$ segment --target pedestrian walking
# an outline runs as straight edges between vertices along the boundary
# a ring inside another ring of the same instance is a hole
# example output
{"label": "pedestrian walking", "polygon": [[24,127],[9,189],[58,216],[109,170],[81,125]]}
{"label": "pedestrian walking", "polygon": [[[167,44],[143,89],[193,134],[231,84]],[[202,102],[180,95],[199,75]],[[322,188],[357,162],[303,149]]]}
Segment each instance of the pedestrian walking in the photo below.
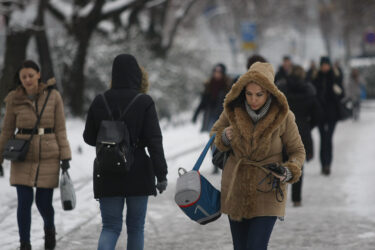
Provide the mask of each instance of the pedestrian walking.
{"label": "pedestrian walking", "polygon": [[313,83],[317,91],[317,97],[321,106],[323,111],[319,126],[320,138],[320,158],[322,170],[322,174],[328,176],[331,172],[331,166],[333,158],[333,137],[336,125],[340,118],[340,113],[339,111],[340,103],[345,94],[341,81],[342,77],[339,72],[333,68],[329,57],[322,57],[320,63],[320,69],[316,77],[313,81]]}
{"label": "pedestrian walking", "polygon": [[359,70],[354,68],[351,72],[350,79],[348,86],[348,90],[347,92],[353,103],[353,119],[358,121],[359,117],[361,104],[362,92],[366,87],[366,82],[364,78],[360,74]]}
{"label": "pedestrian walking", "polygon": [[[305,80],[305,71],[301,66],[295,65],[292,70],[291,76],[289,77],[288,81],[280,85],[279,88],[285,95],[288,101],[289,106],[296,118],[296,122],[306,153],[306,161],[310,161],[314,157],[313,142],[311,131],[312,129],[319,124],[319,120],[321,115],[321,109],[317,99],[315,87],[310,83]],[[302,167],[302,174],[300,180],[292,185],[292,201],[295,207],[300,207],[302,204],[302,193],[303,171]]]}
{"label": "pedestrian walking", "polygon": [[277,85],[281,83],[285,83],[290,75],[292,71],[293,64],[291,59],[290,56],[284,56],[283,58],[283,62],[275,76],[275,82]]}
{"label": "pedestrian walking", "polygon": [[213,125],[219,117],[223,109],[222,105],[225,97],[231,86],[232,80],[227,76],[226,71],[226,67],[223,63],[218,63],[213,69],[210,79],[205,82],[204,87],[204,91],[201,96],[201,100],[199,105],[195,111],[193,118],[193,122],[195,123],[200,113],[203,112],[203,121],[201,131],[210,131]]}
{"label": "pedestrian walking", "polygon": [[[267,61],[264,57],[258,54],[254,54],[254,55],[248,57],[246,65],[246,71],[248,71],[253,64],[257,62],[259,62],[266,63]],[[237,82],[241,75],[239,75],[237,76],[233,79],[233,84]]]}
{"label": "pedestrian walking", "polygon": [[[5,100],[6,108],[0,140],[0,152],[4,151],[6,143],[12,138],[28,140],[32,133],[33,135],[25,161],[11,161],[10,184],[16,187],[18,201],[17,216],[20,240],[20,249],[24,250],[31,249],[30,237],[31,219],[31,209],[34,197],[34,187],[36,191],[36,205],[44,221],[45,241],[45,249],[54,249],[56,245],[54,215],[54,209],[52,204],[54,188],[58,187],[60,167],[64,170],[68,170],[71,157],[71,150],[67,139],[63,101],[59,93],[55,88],[55,79],[49,79],[46,84],[40,81],[41,77],[39,67],[34,61],[25,61],[17,72],[16,78],[17,88],[9,93]],[[34,130],[35,123],[40,118],[39,126]],[[3,162],[3,157],[0,153],[0,164]]]}
{"label": "pedestrian walking", "polygon": [[109,121],[113,118],[121,124],[126,124],[126,130],[129,134],[130,144],[129,153],[126,158],[134,161],[125,172],[110,172],[110,165],[94,164],[94,197],[99,200],[103,226],[98,245],[98,250],[114,250],[119,236],[122,230],[124,206],[126,202],[127,247],[128,250],[142,250],[144,246],[144,227],[148,200],[148,196],[157,194],[156,189],[161,193],[167,189],[167,166],[163,150],[162,135],[153,99],[146,94],[149,86],[146,71],[140,68],[135,58],[131,55],[121,54],[114,59],[112,70],[112,83],[110,89],[95,98],[90,107],[88,112],[85,129],[83,136],[86,143],[92,146],[97,146],[97,151],[102,149],[98,147],[98,133],[103,121]]}
{"label": "pedestrian walking", "polygon": [[[279,91],[274,83],[274,71],[270,64],[257,62],[251,66],[250,70],[242,76],[227,95],[224,104],[224,110],[219,119],[215,124],[211,132],[216,134],[215,145],[222,152],[231,152],[224,166],[221,185],[221,209],[224,214],[228,214],[229,218],[233,242],[235,250],[252,249],[266,249],[277,217],[283,218],[285,213],[287,183],[295,183],[300,179],[301,169],[305,159],[305,150],[293,114],[290,110],[285,96]],[[283,162],[283,146],[288,154],[288,161]]]}
{"label": "pedestrian walking", "polygon": [[306,81],[310,83],[312,83],[313,79],[315,79],[318,73],[318,69],[314,60],[311,60],[309,69],[308,70],[306,74]]}

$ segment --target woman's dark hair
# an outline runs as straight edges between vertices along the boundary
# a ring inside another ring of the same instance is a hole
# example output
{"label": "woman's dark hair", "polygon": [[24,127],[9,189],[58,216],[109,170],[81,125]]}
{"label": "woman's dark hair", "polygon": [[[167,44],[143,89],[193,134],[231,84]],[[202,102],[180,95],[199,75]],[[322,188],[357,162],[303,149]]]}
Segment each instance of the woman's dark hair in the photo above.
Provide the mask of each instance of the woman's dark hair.
{"label": "woman's dark hair", "polygon": [[[26,68],[30,68],[35,70],[35,71],[39,73],[40,71],[40,69],[37,63],[31,60],[25,60],[18,69],[15,76],[15,82],[17,86],[20,85],[22,85],[22,83],[19,76],[21,70]],[[40,80],[39,81],[40,83]]]}
{"label": "woman's dark hair", "polygon": [[244,88],[241,92],[239,96],[234,100],[228,104],[229,108],[234,110],[237,107],[243,107],[246,99],[245,93],[246,89]]}

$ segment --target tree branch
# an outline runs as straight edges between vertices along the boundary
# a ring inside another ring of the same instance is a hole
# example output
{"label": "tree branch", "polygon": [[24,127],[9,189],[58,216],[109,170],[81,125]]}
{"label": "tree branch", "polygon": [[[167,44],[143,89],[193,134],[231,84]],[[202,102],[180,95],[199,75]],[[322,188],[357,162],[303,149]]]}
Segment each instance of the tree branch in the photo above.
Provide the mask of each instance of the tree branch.
{"label": "tree branch", "polygon": [[[137,6],[137,0],[117,0],[117,1],[105,4],[103,7],[102,13],[100,17],[100,20],[108,19],[109,18],[120,14],[128,9],[134,7],[136,4]],[[148,1],[150,0],[146,0],[146,2]],[[122,3],[122,4],[119,3],[123,2]]]}
{"label": "tree branch", "polygon": [[173,44],[175,38],[179,27],[182,22],[189,12],[190,10],[197,1],[198,0],[191,0],[190,2],[186,4],[186,7],[184,7],[177,11],[175,15],[176,15],[176,20],[168,38],[168,41],[165,43],[167,44],[162,44],[164,50],[166,51],[170,49]]}

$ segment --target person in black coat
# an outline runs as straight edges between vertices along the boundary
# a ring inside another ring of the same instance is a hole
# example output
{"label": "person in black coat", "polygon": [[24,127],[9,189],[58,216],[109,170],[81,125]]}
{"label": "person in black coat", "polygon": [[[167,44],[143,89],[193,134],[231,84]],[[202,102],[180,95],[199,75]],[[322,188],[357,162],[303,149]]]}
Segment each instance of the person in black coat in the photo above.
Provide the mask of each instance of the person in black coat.
{"label": "person in black coat", "polygon": [[[296,122],[306,151],[306,160],[309,161],[313,158],[314,153],[313,148],[313,141],[311,131],[314,127],[318,125],[321,114],[321,109],[317,99],[315,87],[310,83],[305,80],[305,70],[300,66],[293,66],[292,72],[287,81],[279,84],[278,87],[286,96],[291,110],[294,114],[296,118]],[[292,199],[294,206],[298,207],[301,206],[302,196],[302,187],[303,175],[302,173],[300,180],[296,183],[292,185]]]}
{"label": "person in black coat", "polygon": [[279,84],[287,82],[288,78],[291,74],[293,65],[291,58],[288,56],[284,56],[282,66],[280,66],[278,71],[275,76],[275,83],[278,84]]}
{"label": "person in black coat", "polygon": [[[94,170],[94,192],[95,198],[99,199],[103,223],[103,227],[99,242],[99,249],[114,249],[122,226],[122,211],[125,201],[127,206],[128,249],[143,249],[143,230],[147,206],[148,196],[156,194],[156,187],[161,194],[167,187],[167,164],[165,159],[162,141],[162,135],[155,107],[155,103],[149,95],[143,94],[137,99],[123,119],[127,125],[132,143],[137,145],[134,154],[135,160],[128,173],[115,175],[105,174],[95,165]],[[121,54],[114,59],[112,71],[112,84],[110,89],[104,93],[115,120],[119,118],[120,114],[137,94],[147,92],[148,84],[146,72],[140,68],[135,58],[131,55]],[[101,120],[111,120],[101,96],[97,96],[92,103],[88,112],[85,129],[83,136],[86,143],[95,147]],[[149,155],[145,153],[147,148]]]}
{"label": "person in black coat", "polygon": [[331,172],[331,165],[333,157],[333,136],[336,125],[340,118],[339,107],[341,99],[344,97],[344,89],[342,85],[342,77],[332,66],[329,57],[321,57],[320,69],[317,75],[313,81],[313,83],[317,91],[317,96],[323,111],[322,118],[319,127],[321,140],[320,157],[322,168],[322,174],[328,176]]}
{"label": "person in black coat", "polygon": [[213,125],[219,117],[223,109],[223,104],[225,96],[229,90],[231,86],[232,81],[226,74],[226,67],[223,63],[219,63],[213,68],[211,77],[205,83],[204,91],[201,96],[201,101],[194,113],[193,122],[195,123],[200,113],[203,112],[203,121],[201,131],[206,132],[210,131]]}

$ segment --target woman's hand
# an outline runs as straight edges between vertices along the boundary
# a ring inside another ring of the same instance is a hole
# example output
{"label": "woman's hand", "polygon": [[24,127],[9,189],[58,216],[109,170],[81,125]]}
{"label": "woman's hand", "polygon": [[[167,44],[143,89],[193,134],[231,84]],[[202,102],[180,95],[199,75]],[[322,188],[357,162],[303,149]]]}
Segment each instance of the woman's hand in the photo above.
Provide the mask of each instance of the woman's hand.
{"label": "woman's hand", "polygon": [[272,175],[281,180],[280,181],[280,182],[284,182],[287,177],[287,175],[286,174],[282,175],[279,175],[275,173],[272,171],[271,170]]}
{"label": "woman's hand", "polygon": [[230,127],[225,128],[225,134],[229,141],[231,141],[233,138],[233,130],[232,126],[228,126]]}

